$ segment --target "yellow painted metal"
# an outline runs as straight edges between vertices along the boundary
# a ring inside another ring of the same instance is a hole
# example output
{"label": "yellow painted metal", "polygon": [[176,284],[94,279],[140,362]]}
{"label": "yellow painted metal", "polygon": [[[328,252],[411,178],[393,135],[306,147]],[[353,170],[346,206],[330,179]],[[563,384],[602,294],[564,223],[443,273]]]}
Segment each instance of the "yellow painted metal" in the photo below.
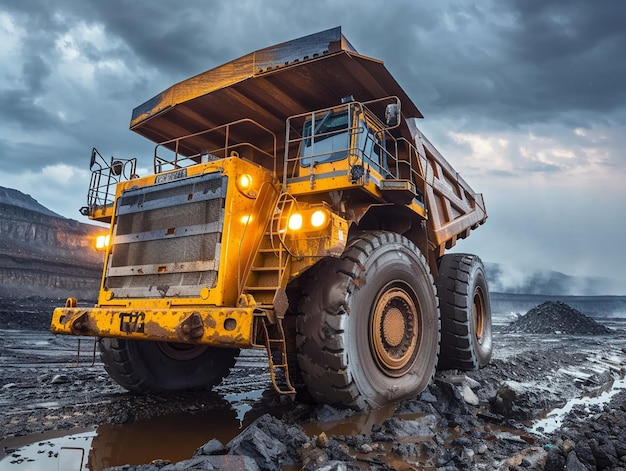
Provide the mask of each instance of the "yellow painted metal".
{"label": "yellow painted metal", "polygon": [[[418,129],[416,118],[423,117],[417,107],[380,60],[359,55],[338,28],[258,50],[172,86],[135,109],[130,124],[132,130],[156,142],[178,137],[211,126],[220,126],[238,119],[249,118],[263,125],[278,137],[280,154],[285,128],[285,120],[296,113],[311,112],[311,102],[318,109],[337,107],[340,99],[351,95],[363,102],[396,95],[401,103],[402,120],[395,135],[419,149],[414,169],[419,175],[418,185],[424,199],[422,206],[412,203],[406,204],[428,223],[426,228],[429,250],[438,256],[456,243],[457,239],[467,237],[472,229],[485,222],[487,215],[482,195],[473,191]],[[342,172],[347,169],[333,163],[316,168],[312,187],[307,179],[290,182],[288,192],[294,195],[322,194],[329,189],[340,190],[354,187],[347,174],[321,179],[321,174],[331,172],[323,166]],[[203,135],[189,147],[180,152],[191,154],[215,145],[211,135]],[[385,199],[373,181],[363,187],[376,198]],[[265,106],[268,97],[272,97],[272,107]],[[305,177],[303,169],[298,169],[299,177]]]}
{"label": "yellow painted metal", "polygon": [[109,205],[105,206],[102,206],[94,209],[89,215],[89,219],[97,221],[106,223],[110,223],[113,215],[113,205]]}
{"label": "yellow painted metal", "polygon": [[[318,109],[336,105],[340,98],[358,92],[358,99],[365,101],[391,95],[400,96],[402,107],[407,116],[423,117],[417,107],[380,60],[358,54],[343,35],[340,28],[330,30],[258,50],[171,86],[133,110],[130,128],[141,135],[158,142],[196,131],[209,123],[214,127],[242,118],[249,118],[263,124],[277,134],[284,132],[285,119],[296,112],[309,109],[313,102]],[[272,106],[267,106],[268,98]]]}
{"label": "yellow painted metal", "polygon": [[309,260],[305,263],[305,267],[313,264],[320,258],[330,256],[339,257],[344,250],[347,240],[349,227],[347,221],[335,214],[330,213],[330,222],[323,229],[315,231],[297,231],[289,232],[286,238],[285,244],[298,261]]}
{"label": "yellow painted metal", "polygon": [[[227,347],[250,347],[255,345],[252,324],[254,315],[263,315],[252,295],[245,295],[246,304],[241,302],[242,291],[262,241],[266,237],[276,210],[280,191],[271,171],[240,157],[230,157],[184,168],[186,177],[215,172],[228,176],[219,259],[218,276],[215,287],[199,286],[197,296],[154,298],[115,298],[113,291],[106,288],[106,274],[110,268],[110,258],[115,245],[111,244],[107,250],[104,274],[97,305],[91,309],[68,307],[55,309],[50,330],[56,333],[86,336],[111,337],[189,343],[198,343]],[[291,233],[277,231],[277,244],[284,243],[296,256],[293,267],[288,263],[285,276],[281,278],[276,289],[284,289],[289,280],[325,256],[337,256],[342,253],[347,240],[348,222],[329,211],[329,222],[320,230]],[[129,189],[154,186],[161,173],[118,183],[116,193],[116,201]],[[251,185],[241,186],[240,175],[245,175],[252,181]],[[271,269],[272,262],[270,257],[266,269]],[[115,215],[111,227],[115,227]],[[111,229],[112,241],[115,231]]]}
{"label": "yellow painted metal", "polygon": [[223,308],[194,306],[193,308],[168,309],[112,308],[58,308],[54,310],[50,330],[55,333],[86,336],[107,337],[200,344],[225,347],[252,347],[252,326],[254,314],[254,307]]}
{"label": "yellow painted metal", "polygon": [[[235,157],[231,157],[212,162],[185,167],[187,177],[217,172],[230,176],[225,201],[223,229],[219,258],[218,279],[215,288],[199,288],[197,295],[192,297],[179,297],[163,299],[140,299],[132,301],[142,308],[149,308],[153,306],[194,305],[235,306],[240,293],[239,289],[241,284],[237,280],[245,279],[249,265],[248,260],[258,245],[270,212],[279,194],[271,171],[247,160]],[[127,189],[154,185],[158,175],[152,175],[117,184],[116,201]],[[242,174],[250,175],[253,181],[252,188],[245,193],[236,186],[237,177]],[[116,301],[102,284],[98,304],[103,306]],[[109,266],[110,251],[108,250],[104,266]],[[246,221],[242,220],[242,216],[251,216]],[[256,197],[249,197],[252,192]]]}

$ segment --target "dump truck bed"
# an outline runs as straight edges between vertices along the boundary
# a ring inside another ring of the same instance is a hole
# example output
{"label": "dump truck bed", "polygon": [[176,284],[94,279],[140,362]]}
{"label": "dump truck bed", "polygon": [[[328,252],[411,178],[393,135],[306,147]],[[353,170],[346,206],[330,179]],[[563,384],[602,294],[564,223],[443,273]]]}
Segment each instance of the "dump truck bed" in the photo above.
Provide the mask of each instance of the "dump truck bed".
{"label": "dump truck bed", "polygon": [[174,85],[133,110],[130,127],[134,131],[157,143],[185,135],[216,127],[244,118],[252,119],[277,134],[284,134],[285,121],[288,116],[337,105],[343,97],[352,96],[360,102],[395,94],[401,99],[405,116],[422,117],[420,112],[381,61],[359,55],[341,33],[340,27],[257,51]]}
{"label": "dump truck bed", "polygon": [[[131,129],[154,142],[159,143],[199,133],[180,142],[164,145],[184,156],[193,155],[218,146],[224,135],[202,132],[242,119],[252,119],[276,135],[278,157],[284,151],[285,121],[290,116],[336,105],[343,97],[351,96],[358,101],[365,102],[388,96],[398,96],[402,105],[402,122],[396,131],[398,137],[415,143],[423,159],[424,196],[428,210],[429,246],[438,257],[455,244],[457,239],[466,237],[471,229],[484,222],[487,216],[482,195],[475,193],[418,129],[416,119],[424,116],[381,61],[359,54],[337,28],[259,50],[176,84],[134,109],[130,125]],[[263,142],[264,134],[253,135],[254,130],[245,128],[246,136],[230,135],[233,140]]]}

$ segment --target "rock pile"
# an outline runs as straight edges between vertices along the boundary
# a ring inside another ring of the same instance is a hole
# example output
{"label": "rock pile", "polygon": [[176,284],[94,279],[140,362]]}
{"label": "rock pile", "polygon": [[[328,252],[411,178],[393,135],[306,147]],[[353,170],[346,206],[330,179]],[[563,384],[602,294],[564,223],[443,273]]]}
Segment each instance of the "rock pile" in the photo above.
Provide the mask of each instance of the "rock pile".
{"label": "rock pile", "polygon": [[548,301],[530,310],[524,315],[501,330],[505,333],[557,334],[578,335],[603,335],[612,333],[612,330],[602,325],[563,302],[556,302]]}
{"label": "rock pile", "polygon": [[622,391],[612,400],[611,404],[602,408],[596,405],[590,417],[589,410],[585,410],[579,406],[575,407],[568,417],[562,429],[555,434],[554,446],[550,448],[544,470],[549,471],[564,470],[585,470],[589,469],[622,470],[626,468],[626,394]]}

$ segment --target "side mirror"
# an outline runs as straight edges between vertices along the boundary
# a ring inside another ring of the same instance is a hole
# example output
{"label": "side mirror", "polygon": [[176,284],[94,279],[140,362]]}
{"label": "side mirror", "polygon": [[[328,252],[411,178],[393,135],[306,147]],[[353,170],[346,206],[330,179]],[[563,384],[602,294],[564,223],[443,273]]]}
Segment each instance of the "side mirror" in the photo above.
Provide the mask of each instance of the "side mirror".
{"label": "side mirror", "polygon": [[391,103],[386,106],[385,113],[385,121],[388,127],[394,127],[398,125],[400,121],[400,109],[398,103]]}
{"label": "side mirror", "polygon": [[90,161],[89,169],[92,171],[96,161],[97,150],[94,147],[92,150]]}
{"label": "side mirror", "polygon": [[118,176],[122,174],[123,168],[123,164],[121,161],[117,160],[112,162],[111,167],[111,173],[116,176]]}

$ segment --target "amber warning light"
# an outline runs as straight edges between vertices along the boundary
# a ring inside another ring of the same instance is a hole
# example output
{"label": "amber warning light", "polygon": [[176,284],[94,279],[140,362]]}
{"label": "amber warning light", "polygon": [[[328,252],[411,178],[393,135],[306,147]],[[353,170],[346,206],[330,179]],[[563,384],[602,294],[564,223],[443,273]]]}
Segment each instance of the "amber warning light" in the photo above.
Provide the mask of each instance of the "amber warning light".
{"label": "amber warning light", "polygon": [[97,235],[95,242],[95,246],[96,250],[100,251],[104,251],[108,247],[110,240],[110,235],[108,234],[103,234],[98,236]]}

